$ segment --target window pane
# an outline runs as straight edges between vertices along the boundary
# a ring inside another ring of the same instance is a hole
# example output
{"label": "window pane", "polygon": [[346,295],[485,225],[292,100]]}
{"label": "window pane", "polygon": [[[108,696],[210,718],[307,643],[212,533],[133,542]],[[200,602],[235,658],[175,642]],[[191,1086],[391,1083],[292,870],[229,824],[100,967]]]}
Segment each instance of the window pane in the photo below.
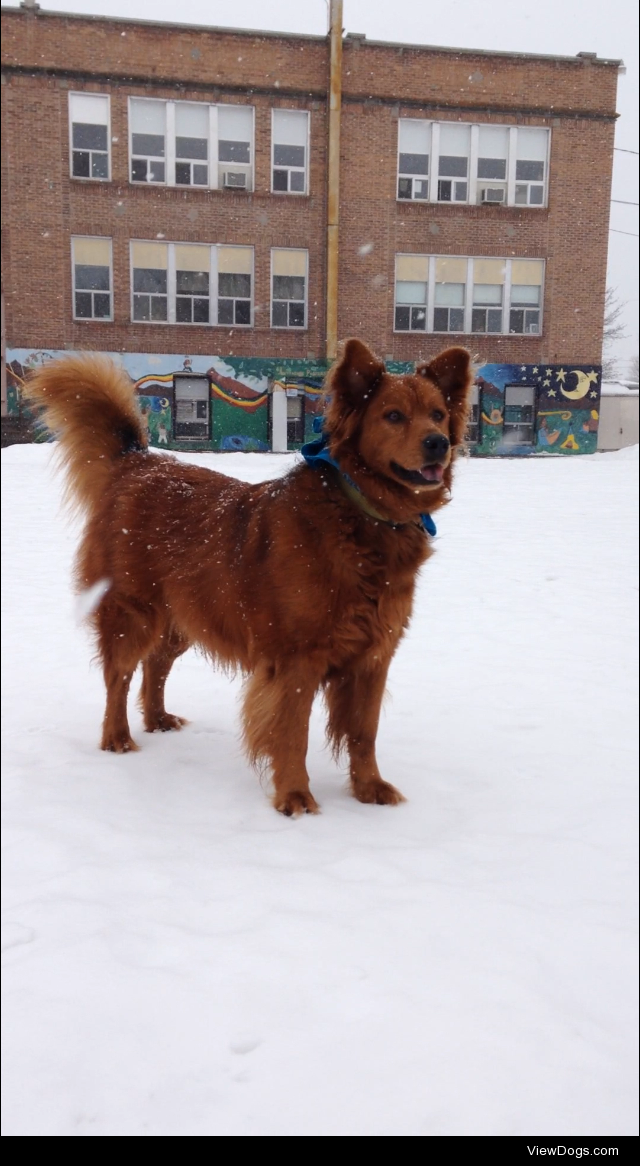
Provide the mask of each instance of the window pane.
{"label": "window pane", "polygon": [[237,106],[223,105],[218,107],[218,133],[219,139],[226,141],[250,143],[252,137],[253,117],[253,108],[249,106]]}
{"label": "window pane", "polygon": [[288,191],[288,171],[284,170],[273,170],[273,191],[281,191],[285,192]]}
{"label": "window pane", "polygon": [[303,300],[305,293],[305,281],[303,277],[291,276],[282,276],[274,275],[273,280],[273,295],[274,299],[278,299]]}
{"label": "window pane", "polygon": [[274,302],[272,306],[272,323],[274,327],[286,327],[288,319],[287,310],[287,304],[282,302]]}
{"label": "window pane", "polygon": [[191,167],[189,163],[184,163],[176,162],[175,172],[176,184],[185,185],[191,185]]}
{"label": "window pane", "polygon": [[544,178],[544,163],[540,161],[516,161],[516,179],[519,181],[542,181]]}
{"label": "window pane", "polygon": [[292,327],[304,327],[304,303],[299,303],[289,302],[289,325]]}
{"label": "window pane", "polygon": [[448,180],[442,180],[438,182],[438,201],[452,201],[452,182]]}
{"label": "window pane", "polygon": [[157,321],[166,321],[167,317],[167,305],[166,298],[152,297],[151,300],[151,312],[152,320]]}
{"label": "window pane", "polygon": [[479,305],[502,304],[502,286],[496,285],[476,284],[474,288],[473,303]]}
{"label": "window pane", "polygon": [[512,285],[511,292],[511,304],[519,304],[538,306],[540,301],[540,287],[527,285]]}
{"label": "window pane", "polygon": [[426,283],[418,282],[398,281],[396,284],[396,304],[425,304],[427,297],[427,287]]}
{"label": "window pane", "polygon": [[133,315],[135,320],[142,321],[148,321],[150,318],[150,297],[143,295],[134,295],[133,300]]}
{"label": "window pane", "polygon": [[539,161],[543,161],[547,158],[548,140],[548,130],[543,128],[519,128],[517,136],[517,157],[520,159],[534,159]]}
{"label": "window pane", "polygon": [[409,330],[410,326],[410,307],[396,307],[395,316],[395,326],[396,330]]}
{"label": "window pane", "polygon": [[472,333],[484,333],[486,330],[486,309],[473,309],[472,314]]}
{"label": "window pane", "polygon": [[249,300],[238,300],[235,305],[235,323],[239,325],[250,325],[251,321],[251,306]]}
{"label": "window pane", "polygon": [[200,298],[196,297],[193,301],[193,319],[194,323],[209,323],[209,300],[205,298]]}
{"label": "window pane", "polygon": [[165,102],[161,101],[138,99],[132,99],[130,103],[130,109],[131,129],[133,134],[150,135],[165,135],[165,113],[166,109]]}
{"label": "window pane", "polygon": [[543,201],[543,186],[533,185],[529,189],[529,201],[531,205],[542,205]]}
{"label": "window pane", "polygon": [[449,177],[460,177],[465,178],[467,174],[468,161],[465,157],[445,156],[441,154],[439,160],[439,175]]}
{"label": "window pane", "polygon": [[448,309],[435,307],[434,310],[434,330],[442,332],[448,330],[448,321],[449,313]]}
{"label": "window pane", "polygon": [[251,275],[227,273],[220,273],[218,277],[218,285],[219,295],[224,297],[243,298],[249,299],[251,294]]}
{"label": "window pane", "polygon": [[527,205],[528,199],[528,186],[517,185],[515,189],[515,201],[516,205]]}
{"label": "window pane", "polygon": [[464,329],[464,313],[462,309],[456,308],[452,308],[449,313],[450,319],[450,331],[455,331],[462,332]]}
{"label": "window pane", "polygon": [[148,169],[148,176],[150,181],[159,182],[164,182],[165,178],[165,164],[161,162],[150,161]]}
{"label": "window pane", "polygon": [[483,158],[478,158],[478,177],[482,179],[501,180],[506,180],[506,161],[501,159]]}
{"label": "window pane", "polygon": [[88,290],[100,290],[108,291],[110,287],[110,275],[108,267],[79,264],[75,265],[75,280],[77,289]]}
{"label": "window pane", "polygon": [[430,134],[430,126],[428,122],[417,119],[400,119],[398,125],[398,145],[400,153],[425,155],[429,154]]}
{"label": "window pane", "polygon": [[74,177],[84,177],[88,178],[91,176],[90,171],[90,154],[74,151],[72,163],[72,172]]}
{"label": "window pane", "polygon": [[94,294],[94,313],[96,318],[110,318],[110,295],[101,293]]}
{"label": "window pane", "polygon": [[500,333],[502,330],[502,309],[489,309],[487,312],[487,331],[490,333]]}
{"label": "window pane", "polygon": [[453,306],[464,305],[465,284],[446,283],[437,283],[435,287],[435,303],[439,305],[451,305]]}
{"label": "window pane", "polygon": [[426,330],[426,310],[422,307],[411,307],[411,330]]}
{"label": "window pane", "polygon": [[233,324],[234,320],[234,309],[233,300],[227,299],[218,299],[218,324]]}
{"label": "window pane", "polygon": [[273,138],[276,143],[302,146],[306,146],[308,129],[308,113],[304,111],[278,110],[273,110]]}
{"label": "window pane", "polygon": [[208,166],[196,164],[193,167],[193,181],[194,185],[199,185],[206,186],[208,182]]}
{"label": "window pane", "polygon": [[304,167],[305,163],[305,148],[302,146],[297,146],[274,144],[274,164],[278,166],[285,166]]}
{"label": "window pane", "polygon": [[207,139],[209,132],[209,109],[207,105],[198,103],[177,102],[175,106],[175,125],[176,135],[180,138]]}
{"label": "window pane", "polygon": [[455,192],[455,201],[462,202],[466,201],[467,197],[467,182],[454,182]]}
{"label": "window pane", "polygon": [[428,199],[428,183],[426,180],[422,181],[414,180],[414,199]]}
{"label": "window pane", "polygon": [[399,169],[402,174],[428,175],[428,155],[402,153],[399,157]]}
{"label": "window pane", "polygon": [[190,323],[192,320],[192,310],[191,301],[189,298],[177,297],[176,302],[176,322],[183,323]]}
{"label": "window pane", "polygon": [[304,193],[305,189],[305,174],[301,171],[290,171],[290,191],[298,193]]}
{"label": "window pane", "polygon": [[411,199],[412,195],[412,179],[408,178],[399,178],[398,185],[398,198],[403,199]]}
{"label": "window pane", "polygon": [[133,274],[135,292],[150,292],[166,294],[167,288],[167,274],[166,270],[154,269],[145,269],[135,268]]}
{"label": "window pane", "polygon": [[440,154],[452,156],[468,155],[470,144],[470,126],[447,122],[440,125]]}
{"label": "window pane", "polygon": [[71,93],[69,97],[72,122],[107,126],[108,122],[109,101],[106,95]]}
{"label": "window pane", "polygon": [[74,123],[72,137],[73,147],[79,149],[93,149],[106,151],[108,147],[107,138],[107,130],[106,126],[98,125]]}
{"label": "window pane", "polygon": [[209,289],[209,276],[208,272],[202,272],[178,270],[176,273],[176,289],[178,294],[203,294],[208,295]]}
{"label": "window pane", "polygon": [[75,294],[75,315],[79,318],[92,318],[92,298],[90,294],[80,292]]}
{"label": "window pane", "polygon": [[233,162],[247,165],[250,161],[250,145],[246,142],[226,140],[219,140],[218,147],[218,157],[220,162]]}
{"label": "window pane", "polygon": [[164,136],[134,133],[132,136],[132,153],[136,155],[162,157],[164,157]]}
{"label": "window pane", "polygon": [[106,153],[100,154],[95,153],[91,155],[91,177],[108,179],[108,156]]}
{"label": "window pane", "polygon": [[182,137],[176,137],[176,157],[183,159],[207,159],[208,155],[208,145],[207,140],[203,139]]}
{"label": "window pane", "polygon": [[524,312],[521,310],[511,310],[510,315],[510,325],[509,329],[511,333],[522,333],[524,330]]}
{"label": "window pane", "polygon": [[145,160],[137,159],[133,159],[131,164],[132,182],[139,182],[146,181],[147,177],[147,163]]}

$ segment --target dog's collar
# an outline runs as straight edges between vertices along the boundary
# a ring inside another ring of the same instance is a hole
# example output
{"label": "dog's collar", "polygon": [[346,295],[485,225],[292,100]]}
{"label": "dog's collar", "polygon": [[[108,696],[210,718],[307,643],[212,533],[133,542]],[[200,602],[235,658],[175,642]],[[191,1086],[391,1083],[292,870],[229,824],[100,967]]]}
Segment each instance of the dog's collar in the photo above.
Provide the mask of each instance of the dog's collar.
{"label": "dog's collar", "polygon": [[393,522],[378,512],[368,500],[350,476],[345,473],[329,452],[327,435],[323,435],[319,439],[309,442],[302,446],[301,453],[307,464],[313,467],[329,465],[338,471],[340,485],[347,497],[370,518],[396,529],[409,525],[418,525],[424,533],[433,537],[437,534],[437,530],[434,520],[429,513],[420,514],[418,523],[410,524]]}

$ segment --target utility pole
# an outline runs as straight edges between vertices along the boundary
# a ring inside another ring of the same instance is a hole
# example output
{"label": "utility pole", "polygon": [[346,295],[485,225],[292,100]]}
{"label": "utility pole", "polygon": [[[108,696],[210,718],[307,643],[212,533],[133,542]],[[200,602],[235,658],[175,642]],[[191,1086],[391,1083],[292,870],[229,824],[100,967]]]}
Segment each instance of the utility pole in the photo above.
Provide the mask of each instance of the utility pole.
{"label": "utility pole", "polygon": [[326,356],[329,361],[335,359],[337,353],[338,333],[338,281],[339,245],[340,154],[343,10],[343,0],[330,0],[330,71],[329,104],[328,165],[327,241],[326,267],[327,271],[326,300]]}

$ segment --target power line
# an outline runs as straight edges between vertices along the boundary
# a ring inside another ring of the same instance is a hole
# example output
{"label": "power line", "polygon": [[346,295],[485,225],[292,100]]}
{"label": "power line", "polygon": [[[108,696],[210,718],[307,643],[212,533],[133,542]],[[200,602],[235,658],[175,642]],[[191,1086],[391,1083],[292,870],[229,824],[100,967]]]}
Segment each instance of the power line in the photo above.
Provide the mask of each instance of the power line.
{"label": "power line", "polygon": [[630,154],[638,156],[639,152],[638,151],[626,149],[618,147],[614,147],[614,151],[620,152],[624,152]]}
{"label": "power line", "polygon": [[624,234],[622,235],[627,235],[633,237],[639,237],[638,233],[636,233],[610,228],[610,232]]}
{"label": "power line", "polygon": [[620,204],[625,205],[638,206],[639,204],[638,202],[634,202],[625,200],[615,199],[610,199],[611,202]]}

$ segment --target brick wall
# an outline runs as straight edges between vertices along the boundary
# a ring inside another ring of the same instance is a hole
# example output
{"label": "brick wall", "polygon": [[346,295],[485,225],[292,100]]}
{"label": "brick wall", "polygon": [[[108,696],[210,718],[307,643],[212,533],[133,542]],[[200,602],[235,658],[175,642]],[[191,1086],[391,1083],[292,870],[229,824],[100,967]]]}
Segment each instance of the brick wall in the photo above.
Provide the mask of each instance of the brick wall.
{"label": "brick wall", "polygon": [[[5,10],[3,14],[3,250],[8,344],[12,346],[284,357],[321,357],[324,351],[328,46],[325,38],[244,33]],[[393,333],[394,258],[397,252],[541,258],[546,260],[544,328],[541,336],[454,337],[482,360],[595,362],[600,360],[617,72],[617,62],[458,52],[346,40],[344,52],[340,235],[340,335],[359,334],[382,354],[408,361],[445,347],[446,337]],[[547,209],[431,205],[395,201],[398,116],[551,127],[550,203]],[[255,191],[251,193],[133,186],[128,182],[127,97],[229,101],[256,107]],[[143,325],[130,323],[129,239],[157,237],[171,241],[236,243],[255,246],[255,328],[246,331],[194,326]],[[84,182],[69,178],[68,90],[111,93],[112,182]],[[113,237],[115,319],[111,323],[72,321],[70,238],[72,234]],[[310,197],[270,194],[270,109],[279,106],[311,110]],[[309,327],[302,332],[269,329],[269,251],[274,245],[309,249]],[[374,245],[364,256],[358,251],[364,243]]]}

